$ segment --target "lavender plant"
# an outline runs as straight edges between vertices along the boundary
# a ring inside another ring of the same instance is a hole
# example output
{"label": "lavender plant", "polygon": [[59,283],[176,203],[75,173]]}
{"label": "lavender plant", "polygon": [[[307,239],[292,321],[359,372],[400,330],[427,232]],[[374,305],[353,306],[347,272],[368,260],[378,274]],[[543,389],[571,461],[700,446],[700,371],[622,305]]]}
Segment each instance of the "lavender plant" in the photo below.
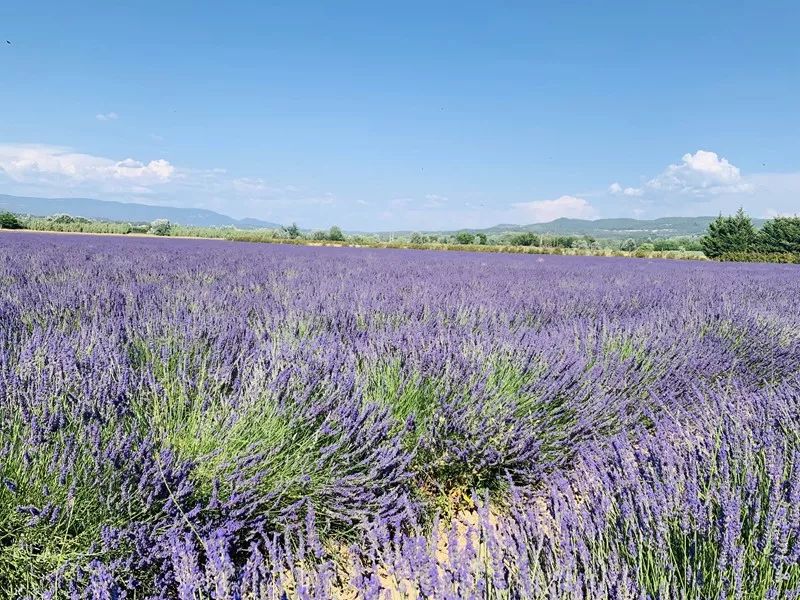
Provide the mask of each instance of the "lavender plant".
{"label": "lavender plant", "polygon": [[800,410],[800,280],[795,266],[298,247],[203,241],[14,234],[0,237],[0,594],[12,598],[258,599],[263,598],[796,598],[800,593],[800,460],[797,453]]}

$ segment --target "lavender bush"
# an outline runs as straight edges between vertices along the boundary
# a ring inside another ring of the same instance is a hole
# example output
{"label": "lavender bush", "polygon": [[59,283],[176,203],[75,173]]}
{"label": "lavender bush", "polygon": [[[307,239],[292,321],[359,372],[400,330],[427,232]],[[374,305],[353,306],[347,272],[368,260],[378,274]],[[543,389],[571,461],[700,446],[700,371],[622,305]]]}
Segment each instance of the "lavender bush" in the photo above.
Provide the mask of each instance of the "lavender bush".
{"label": "lavender bush", "polygon": [[201,241],[6,234],[0,238],[0,584],[3,597],[192,599],[329,598],[795,598],[800,596],[800,278],[796,266],[270,246]]}

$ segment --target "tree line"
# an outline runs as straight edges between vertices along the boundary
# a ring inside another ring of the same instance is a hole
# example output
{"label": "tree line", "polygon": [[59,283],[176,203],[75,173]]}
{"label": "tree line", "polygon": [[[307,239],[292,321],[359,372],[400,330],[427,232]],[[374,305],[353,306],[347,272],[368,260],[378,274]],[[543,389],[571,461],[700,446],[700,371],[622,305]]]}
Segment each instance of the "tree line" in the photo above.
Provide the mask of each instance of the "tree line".
{"label": "tree line", "polygon": [[[768,220],[758,230],[742,208],[733,215],[720,216],[710,224],[705,236],[652,239],[597,239],[588,235],[546,235],[529,232],[509,232],[493,235],[480,232],[464,231],[448,234],[431,234],[415,233],[391,236],[387,243],[409,244],[414,247],[471,246],[529,247],[550,251],[610,251],[616,253],[645,257],[658,253],[673,253],[678,257],[692,257],[701,253],[711,259],[726,261],[800,263],[800,216],[781,216]],[[303,231],[295,224],[274,230],[239,230],[232,228],[193,227],[176,225],[162,218],[150,223],[134,224],[98,221],[62,214],[41,218],[32,217],[22,218],[6,211],[0,215],[0,229],[25,229],[57,231],[78,231],[90,233],[135,233],[165,236],[218,237],[251,241],[314,241],[372,245],[386,243],[386,239],[376,234],[346,234],[337,226],[317,231]]]}
{"label": "tree line", "polygon": [[708,258],[731,261],[800,263],[800,216],[780,216],[766,221],[760,229],[755,228],[750,217],[740,208],[733,216],[720,216],[710,224],[707,233],[700,240],[703,252]]}

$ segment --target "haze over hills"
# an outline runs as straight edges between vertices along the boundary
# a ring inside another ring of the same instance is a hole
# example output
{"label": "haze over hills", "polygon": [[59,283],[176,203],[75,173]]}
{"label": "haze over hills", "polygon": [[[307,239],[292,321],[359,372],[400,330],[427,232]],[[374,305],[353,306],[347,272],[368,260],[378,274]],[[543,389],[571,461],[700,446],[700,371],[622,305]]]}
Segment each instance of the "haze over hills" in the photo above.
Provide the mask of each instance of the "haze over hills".
{"label": "haze over hills", "polygon": [[66,214],[98,220],[137,223],[148,223],[158,219],[166,219],[179,225],[217,227],[226,226],[233,226],[244,229],[267,228],[278,228],[279,224],[252,218],[237,219],[207,209],[158,206],[124,202],[106,201],[84,198],[41,198],[0,195],[0,211],[4,211],[35,216],[49,216],[55,214]]}
{"label": "haze over hills", "polygon": [[[542,235],[587,236],[598,238],[624,239],[629,238],[663,238],[699,236],[705,234],[709,224],[717,217],[707,216],[697,217],[666,217],[650,220],[641,220],[630,218],[609,218],[592,220],[560,218],[548,222],[523,225],[513,224],[500,224],[490,227],[458,230],[491,235],[497,235],[524,231]],[[381,232],[381,236],[398,235],[406,235],[414,232],[408,230]],[[765,219],[752,219],[754,226],[759,227],[764,223]],[[419,231],[423,233],[447,234],[455,231]]]}
{"label": "haze over hills", "polygon": [[[630,218],[610,218],[591,220],[560,218],[547,223],[539,223],[520,226],[514,225],[498,225],[481,231],[494,234],[510,231],[526,231],[542,234],[571,235],[586,235],[598,238],[661,237],[695,236],[705,234],[709,224],[717,217],[707,216],[696,217],[666,217],[649,220],[641,220]],[[766,221],[762,219],[752,219],[754,225],[759,227]]]}
{"label": "haze over hills", "polygon": [[[4,211],[41,217],[57,214],[66,214],[98,220],[137,223],[148,223],[157,219],[167,219],[176,224],[192,226],[221,227],[230,226],[243,229],[280,228],[280,224],[252,218],[237,219],[208,209],[159,206],[81,198],[41,198],[0,195],[0,212]],[[630,218],[610,218],[591,220],[561,218],[548,222],[523,225],[511,224],[500,224],[485,228],[468,229],[467,231],[487,233],[487,235],[526,231],[546,235],[585,235],[597,238],[661,238],[702,235],[715,217],[701,216],[697,217],[665,217],[652,220],[641,220]],[[413,233],[405,231],[380,232],[381,237]],[[764,219],[752,219],[755,226],[763,225]],[[453,231],[423,231],[419,233],[453,233]]]}

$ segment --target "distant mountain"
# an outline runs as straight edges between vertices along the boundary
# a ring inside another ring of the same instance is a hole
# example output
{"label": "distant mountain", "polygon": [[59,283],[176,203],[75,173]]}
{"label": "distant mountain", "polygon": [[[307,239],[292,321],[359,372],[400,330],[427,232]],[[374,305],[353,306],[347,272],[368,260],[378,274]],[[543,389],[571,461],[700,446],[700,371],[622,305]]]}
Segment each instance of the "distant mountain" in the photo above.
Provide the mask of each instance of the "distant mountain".
{"label": "distant mountain", "polygon": [[[482,229],[466,229],[472,232],[498,235],[499,234],[525,231],[545,235],[581,236],[585,235],[597,238],[664,238],[688,236],[700,236],[707,232],[708,225],[717,217],[707,216],[698,217],[667,217],[650,220],[641,220],[629,218],[619,218],[591,220],[560,218],[549,222],[524,225],[510,224],[502,224]],[[752,219],[754,226],[759,227],[766,221],[762,219]],[[449,234],[453,231],[443,231],[434,233]]]}
{"label": "distant mountain", "polygon": [[[181,225],[218,227],[231,226],[243,229],[278,228],[279,224],[251,218],[237,219],[207,209],[169,207],[79,198],[37,198],[0,195],[0,212],[6,211],[37,216],[46,216],[62,213],[98,220],[139,223],[146,223],[162,218]],[[493,235],[525,231],[545,235],[590,236],[596,238],[662,238],[703,235],[715,217],[709,216],[694,217],[667,217],[650,220],[620,218],[589,220],[561,218],[549,222],[524,225],[502,224],[487,228],[465,230]],[[409,235],[411,231],[384,231],[377,234],[382,238],[389,238],[395,235]],[[456,233],[455,231],[426,231],[422,233],[445,235]],[[766,221],[762,219],[753,219],[754,226],[759,227]]]}
{"label": "distant mountain", "polygon": [[250,218],[244,219],[236,219],[207,209],[169,207],[81,198],[37,198],[0,195],[0,212],[4,211],[35,216],[49,216],[55,214],[66,214],[98,220],[137,223],[148,223],[158,219],[167,219],[173,223],[190,226],[206,226],[210,227],[233,226],[244,229],[269,228],[279,228],[279,224]]}
{"label": "distant mountain", "polygon": [[[616,218],[591,220],[560,218],[550,222],[519,226],[507,225],[499,225],[489,229],[493,234],[505,231],[526,231],[543,234],[568,235],[587,235],[599,238],[669,237],[701,235],[706,232],[708,225],[716,218],[709,216],[699,217],[667,217],[650,220],[642,220],[630,218]],[[764,222],[754,218],[754,224],[758,226]]]}

